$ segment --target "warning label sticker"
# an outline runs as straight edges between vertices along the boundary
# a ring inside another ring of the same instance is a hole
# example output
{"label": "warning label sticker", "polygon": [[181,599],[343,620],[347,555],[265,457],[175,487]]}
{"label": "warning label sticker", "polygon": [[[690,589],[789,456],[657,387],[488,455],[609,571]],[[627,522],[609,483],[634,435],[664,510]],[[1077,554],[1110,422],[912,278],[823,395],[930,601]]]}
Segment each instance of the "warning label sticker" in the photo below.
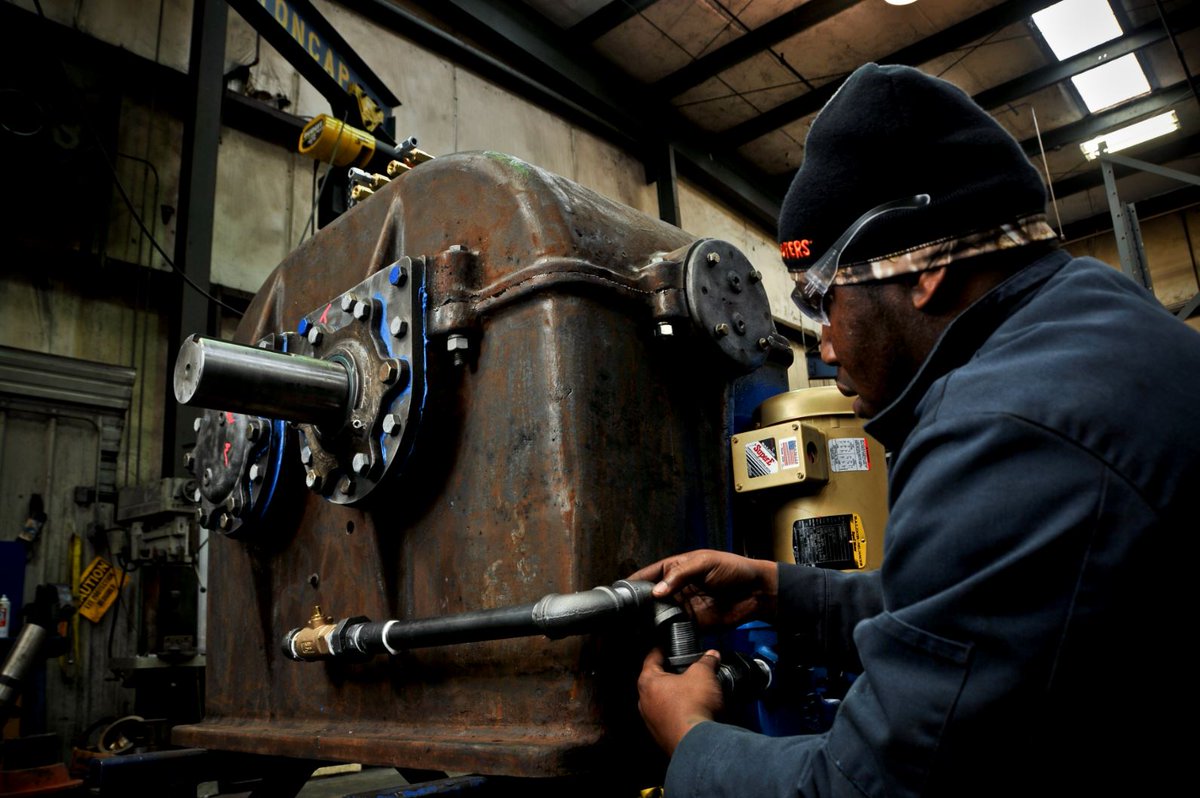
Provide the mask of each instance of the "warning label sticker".
{"label": "warning label sticker", "polygon": [[797,438],[793,437],[779,440],[778,456],[781,470],[799,468],[798,443]]}
{"label": "warning label sticker", "polygon": [[842,438],[828,440],[830,470],[834,472],[863,471],[870,471],[869,449],[865,438]]}
{"label": "warning label sticker", "polygon": [[101,557],[96,557],[88,566],[80,578],[79,591],[79,614],[94,622],[98,623],[117,598],[119,590],[128,580],[128,575],[123,580],[116,568]]}
{"label": "warning label sticker", "polygon": [[759,441],[753,441],[745,445],[747,471],[751,479],[779,472],[780,467],[774,438],[767,438]]}

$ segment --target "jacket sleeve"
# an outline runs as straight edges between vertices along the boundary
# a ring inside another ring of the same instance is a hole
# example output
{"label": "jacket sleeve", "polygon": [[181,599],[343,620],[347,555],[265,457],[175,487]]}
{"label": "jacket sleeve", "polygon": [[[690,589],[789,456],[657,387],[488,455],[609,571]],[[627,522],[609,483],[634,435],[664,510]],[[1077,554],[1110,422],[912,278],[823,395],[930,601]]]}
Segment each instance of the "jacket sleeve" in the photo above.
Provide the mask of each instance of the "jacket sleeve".
{"label": "jacket sleeve", "polygon": [[882,591],[879,571],[846,573],[827,569],[781,564],[779,568],[779,602],[776,625],[781,632],[792,635],[798,646],[812,662],[853,671],[861,671],[861,664],[853,642],[853,629],[860,621],[878,614],[883,608]]}

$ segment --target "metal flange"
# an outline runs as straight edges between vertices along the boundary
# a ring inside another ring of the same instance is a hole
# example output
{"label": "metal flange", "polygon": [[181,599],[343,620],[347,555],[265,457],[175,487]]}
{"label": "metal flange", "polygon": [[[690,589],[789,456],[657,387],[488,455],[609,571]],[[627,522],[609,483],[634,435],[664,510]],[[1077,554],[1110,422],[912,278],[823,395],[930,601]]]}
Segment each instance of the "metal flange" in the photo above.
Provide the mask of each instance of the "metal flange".
{"label": "metal flange", "polygon": [[411,451],[426,391],[419,291],[424,275],[424,259],[405,257],[304,316],[298,329],[305,334],[300,347],[307,356],[340,363],[351,376],[351,396],[344,418],[336,422],[299,424],[301,456],[307,486],[335,504],[355,504],[364,500],[388,475],[396,471]]}
{"label": "metal flange", "polygon": [[700,239],[691,246],[684,261],[684,281],[689,314],[702,335],[715,344],[722,353],[737,366],[746,371],[758,368],[766,362],[775,328],[766,291],[760,274],[740,250],[727,242],[715,239]]}
{"label": "metal flange", "polygon": [[[285,422],[255,415],[208,409],[195,423],[197,442],[195,448],[185,456],[185,466],[196,477],[197,518],[202,527],[239,539],[248,539],[258,533],[281,479],[281,473],[289,468],[290,459],[285,455],[290,438]],[[295,337],[271,335],[260,341],[258,347],[267,351],[286,352]]]}

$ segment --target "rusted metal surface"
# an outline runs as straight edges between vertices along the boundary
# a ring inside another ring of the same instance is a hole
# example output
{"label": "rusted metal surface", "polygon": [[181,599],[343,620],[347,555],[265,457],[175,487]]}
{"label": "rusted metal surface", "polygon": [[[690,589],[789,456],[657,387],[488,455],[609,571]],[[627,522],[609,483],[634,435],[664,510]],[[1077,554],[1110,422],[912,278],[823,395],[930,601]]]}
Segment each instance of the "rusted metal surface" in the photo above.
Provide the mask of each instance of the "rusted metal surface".
{"label": "rusted metal surface", "polygon": [[[291,662],[278,649],[284,633],[308,619],[315,604],[336,617],[419,618],[530,602],[547,593],[582,590],[626,576],[637,567],[685,547],[725,545],[728,485],[724,461],[728,384],[718,351],[704,340],[653,335],[654,314],[686,306],[680,289],[653,260],[693,241],[683,232],[504,155],[475,154],[433,160],[394,180],[290,256],[270,277],[237,331],[240,342],[294,329],[303,315],[404,256],[426,258],[426,337],[469,331],[473,355],[463,369],[442,362],[427,364],[441,397],[421,420],[424,444],[396,483],[380,487],[367,507],[338,506],[303,490],[293,495],[304,505],[297,527],[273,531],[270,544],[210,537],[207,715],[202,723],[175,729],[174,742],[206,748],[499,775],[542,776],[620,769],[629,775],[658,762],[636,711],[635,677],[650,638],[612,633],[557,641],[529,638],[417,650],[364,664]],[[448,353],[430,344],[430,358]]]}

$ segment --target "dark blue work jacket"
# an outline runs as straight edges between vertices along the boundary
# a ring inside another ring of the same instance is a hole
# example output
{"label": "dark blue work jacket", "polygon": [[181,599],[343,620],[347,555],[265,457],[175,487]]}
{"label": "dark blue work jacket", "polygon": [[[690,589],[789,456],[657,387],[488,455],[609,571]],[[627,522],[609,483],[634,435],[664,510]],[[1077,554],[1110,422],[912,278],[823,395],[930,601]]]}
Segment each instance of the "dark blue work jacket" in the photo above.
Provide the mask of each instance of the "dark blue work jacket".
{"label": "dark blue work jacket", "polygon": [[863,668],[826,734],[772,739],[719,723],[700,723],[683,738],[667,773],[666,796],[899,796],[1166,795],[1197,779],[1187,747],[1195,708],[1191,661],[1183,658],[1192,596],[1183,592],[1195,564],[1196,504],[1200,496],[1200,336],[1163,309],[1148,293],[1100,261],[1056,252],[1026,267],[977,302],[950,325],[906,391],[867,427],[893,454],[883,569],[859,574],[780,566],[780,623],[807,640],[815,656]]}

